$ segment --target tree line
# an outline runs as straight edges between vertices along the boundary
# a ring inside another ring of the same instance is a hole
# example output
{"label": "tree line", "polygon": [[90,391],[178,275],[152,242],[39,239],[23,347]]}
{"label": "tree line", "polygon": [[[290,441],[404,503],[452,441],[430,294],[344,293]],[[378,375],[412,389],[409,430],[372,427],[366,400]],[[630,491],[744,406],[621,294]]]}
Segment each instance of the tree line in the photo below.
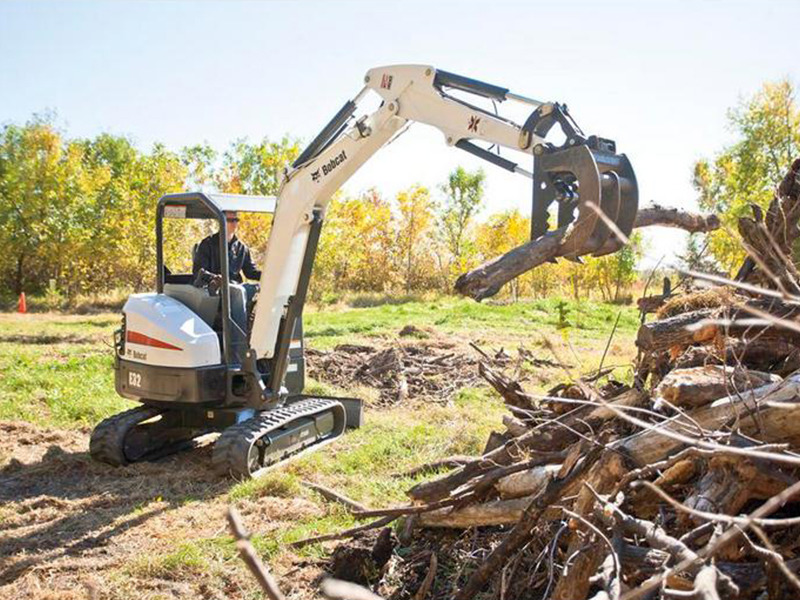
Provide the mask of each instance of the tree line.
{"label": "tree line", "polygon": [[[289,138],[252,142],[240,138],[221,153],[204,143],[173,151],[159,144],[144,152],[128,138],[105,133],[89,139],[72,138],[56,126],[55,115],[34,115],[26,124],[5,124],[0,132],[0,277],[5,299],[24,291],[30,294],[56,293],[67,298],[119,289],[139,291],[152,289],[155,269],[154,207],[162,195],[189,189],[268,195],[277,195],[284,167],[299,155],[300,141]],[[433,189],[413,184],[389,199],[377,187],[356,195],[335,194],[326,216],[310,293],[317,299],[344,292],[415,293],[429,291],[449,292],[456,276],[529,240],[530,216],[512,210],[481,216],[487,204],[484,173],[457,168]],[[730,111],[728,118],[737,140],[712,159],[699,159],[694,168],[693,181],[701,208],[720,213],[725,222],[734,223],[753,202],[766,207],[773,188],[793,156],[800,155],[800,116],[790,81],[771,82]],[[540,296],[556,293],[618,301],[637,277],[636,264],[642,253],[641,239],[635,235],[633,244],[616,254],[600,258],[586,257],[584,265],[562,260],[519,277],[502,292],[507,296]],[[690,240],[687,260],[726,272],[741,262],[743,250],[730,226],[701,239]],[[190,269],[192,246],[211,231],[210,223],[168,221],[165,232],[165,259],[174,272]],[[240,235],[259,256],[269,235],[271,216],[241,215]]]}
{"label": "tree line", "polygon": [[[53,115],[37,115],[24,124],[5,124],[0,135],[0,243],[5,250],[0,256],[0,277],[6,298],[20,294],[59,293],[66,298],[118,289],[138,291],[152,289],[155,269],[154,207],[162,195],[189,189],[208,189],[234,193],[276,195],[284,167],[299,155],[299,142],[286,137],[275,142],[267,138],[255,143],[239,139],[221,154],[203,143],[174,152],[157,143],[148,153],[139,149],[128,138],[105,133],[90,139],[72,139],[57,127]],[[434,190],[413,184],[390,199],[374,188],[354,196],[337,193],[327,211],[312,284],[312,294],[318,299],[330,292],[449,292],[457,274],[529,240],[530,218],[514,210],[476,218],[485,203],[485,174],[481,171],[470,172],[459,166]],[[508,294],[546,294],[568,281],[578,295],[597,285],[609,299],[631,282],[638,250],[632,249],[579,270],[568,264],[544,268],[515,282]],[[174,271],[190,270],[192,246],[213,229],[210,223],[167,220],[165,227],[165,262]],[[266,246],[272,217],[242,214],[239,234],[259,255]]]}

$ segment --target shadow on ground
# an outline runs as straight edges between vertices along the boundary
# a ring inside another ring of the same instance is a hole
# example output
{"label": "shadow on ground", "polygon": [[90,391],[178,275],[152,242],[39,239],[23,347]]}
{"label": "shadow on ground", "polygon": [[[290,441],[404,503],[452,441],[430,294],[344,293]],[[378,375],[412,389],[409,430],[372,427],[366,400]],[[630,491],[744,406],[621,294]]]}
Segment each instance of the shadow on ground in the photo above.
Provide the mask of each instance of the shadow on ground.
{"label": "shadow on ground", "polygon": [[0,586],[12,583],[31,569],[63,557],[94,557],[99,560],[112,554],[131,553],[119,540],[129,530],[142,527],[153,518],[179,508],[188,502],[209,500],[228,491],[231,481],[213,475],[210,468],[210,445],[148,463],[116,468],[94,462],[85,450],[75,448],[87,445],[88,432],[72,432],[49,434],[61,438],[39,446],[39,456],[30,461],[34,449],[25,454],[24,448],[36,448],[32,426],[18,423],[0,423],[0,435],[6,440],[0,447],[0,461],[5,454],[5,463],[0,473]]}

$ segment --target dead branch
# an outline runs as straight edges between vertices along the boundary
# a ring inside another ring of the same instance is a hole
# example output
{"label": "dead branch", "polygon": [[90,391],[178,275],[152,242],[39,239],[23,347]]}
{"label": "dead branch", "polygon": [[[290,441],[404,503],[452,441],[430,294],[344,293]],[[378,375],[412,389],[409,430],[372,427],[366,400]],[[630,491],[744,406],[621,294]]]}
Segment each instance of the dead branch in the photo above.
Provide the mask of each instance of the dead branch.
{"label": "dead branch", "polygon": [[438,565],[438,560],[435,552],[432,552],[427,573],[420,587],[414,596],[414,600],[425,600],[426,597],[434,581]]}
{"label": "dead branch", "polygon": [[296,541],[290,544],[294,548],[301,548],[312,544],[352,537],[373,529],[385,526],[394,521],[398,516],[386,516],[364,525],[356,527],[336,533],[321,535]]}
{"label": "dead branch", "polygon": [[300,482],[305,486],[315,491],[328,500],[341,504],[352,511],[365,511],[369,509],[362,504],[355,501],[325,486],[307,481]]}
{"label": "dead branch", "polygon": [[549,483],[544,492],[535,498],[525,510],[522,516],[514,527],[504,539],[478,567],[471,575],[468,581],[454,596],[454,600],[470,600],[485,586],[489,579],[498,569],[503,562],[519,550],[532,536],[535,528],[543,514],[545,508],[561,496],[563,490],[571,483],[579,478],[599,457],[599,451],[594,449],[580,463],[562,478],[555,479]]}
{"label": "dead branch", "polygon": [[[520,275],[546,262],[552,261],[561,255],[563,242],[567,228],[565,227],[547,233],[540,237],[518,247],[499,257],[493,259],[460,276],[455,283],[455,291],[479,301],[494,295],[508,282]],[[715,215],[704,216],[685,212],[678,209],[668,209],[655,205],[638,211],[634,227],[644,227],[658,225],[681,228],[691,232],[710,231],[719,228],[719,218]]]}
{"label": "dead branch", "polygon": [[238,512],[233,506],[228,506],[227,516],[230,528],[235,540],[241,558],[264,592],[272,600],[286,600],[284,596],[278,587],[276,582],[266,567],[261,561],[257,553],[249,541],[249,534],[246,530]]}

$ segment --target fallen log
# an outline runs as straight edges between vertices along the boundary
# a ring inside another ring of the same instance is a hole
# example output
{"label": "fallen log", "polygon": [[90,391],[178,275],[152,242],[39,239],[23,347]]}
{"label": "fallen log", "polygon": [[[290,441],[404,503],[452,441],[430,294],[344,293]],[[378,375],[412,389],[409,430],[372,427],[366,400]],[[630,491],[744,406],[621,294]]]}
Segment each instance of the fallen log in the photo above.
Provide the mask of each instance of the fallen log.
{"label": "fallen log", "polygon": [[[522,436],[514,438],[502,446],[467,464],[455,471],[439,478],[418,484],[410,489],[407,493],[414,501],[432,502],[448,497],[451,491],[484,474],[500,466],[508,465],[528,453],[552,454],[565,448],[579,439],[577,431],[587,431],[616,416],[614,410],[608,406],[584,405],[558,418],[535,426]],[[619,407],[638,406],[644,403],[648,396],[636,390],[629,390],[613,400],[609,405]]]}
{"label": "fallen log", "polygon": [[732,307],[710,308],[691,311],[641,325],[637,333],[636,346],[643,351],[651,354],[671,350],[677,359],[678,352],[691,345],[708,343],[728,337],[736,338],[745,337],[750,339],[765,338],[776,339],[800,346],[800,334],[794,330],[783,327],[778,323],[754,323],[744,320],[753,318],[748,308],[767,313],[776,319],[794,320],[800,315],[800,307],[773,299],[753,301]]}
{"label": "fallen log", "polygon": [[[800,374],[796,374],[779,383],[766,385],[744,393],[719,399],[690,413],[692,423],[710,431],[716,431],[735,421],[738,428],[747,435],[757,435],[762,442],[800,444]],[[669,433],[686,435],[687,423],[683,418],[673,417],[623,440],[613,443],[611,447],[625,452],[640,466],[660,461],[682,446],[684,442],[669,436]]]}
{"label": "fallen log", "polygon": [[[546,233],[538,238],[511,250],[507,253],[491,260],[460,276],[455,283],[455,291],[479,301],[494,295],[508,282],[520,275],[546,262],[552,262],[563,253],[562,243],[567,233],[567,226]],[[685,229],[691,232],[711,231],[719,228],[719,218],[715,215],[700,215],[654,205],[638,211],[634,228],[660,225]]]}
{"label": "fallen log", "polygon": [[[695,484],[690,494],[683,503],[690,509],[732,515],[738,514],[748,501],[755,499],[765,500],[779,493],[794,482],[793,478],[778,470],[763,463],[728,455],[719,455],[711,458],[704,474]],[[701,518],[697,522],[704,522]]]}
{"label": "fallen log", "polygon": [[733,366],[740,364],[748,368],[765,371],[774,371],[781,375],[795,370],[800,367],[800,349],[789,341],[776,339],[772,335],[753,339],[726,339],[721,349],[715,345],[690,346],[674,361],[674,369],[681,369],[713,364],[721,365],[725,364]]}
{"label": "fallen log", "polygon": [[634,228],[639,228],[653,226],[661,226],[682,229],[690,233],[706,233],[718,229],[721,223],[718,215],[714,214],[704,215],[690,212],[675,208],[664,207],[654,203],[647,207],[638,210],[634,223]]}
{"label": "fallen log", "polygon": [[546,465],[508,475],[502,478],[495,484],[495,488],[502,499],[509,499],[527,496],[534,496],[542,491],[553,477],[557,474],[562,465],[554,464],[552,465]]}
{"label": "fallen log", "polygon": [[779,376],[753,370],[715,365],[672,370],[663,378],[656,388],[655,393],[656,402],[662,399],[675,406],[695,408],[707,404],[712,401],[739,391],[745,391],[771,383],[775,383],[781,380]]}
{"label": "fallen log", "polygon": [[526,508],[530,505],[532,500],[530,496],[505,500],[497,500],[471,505],[458,509],[445,508],[419,514],[417,525],[430,528],[444,528],[467,529],[471,527],[506,525],[518,522]]}

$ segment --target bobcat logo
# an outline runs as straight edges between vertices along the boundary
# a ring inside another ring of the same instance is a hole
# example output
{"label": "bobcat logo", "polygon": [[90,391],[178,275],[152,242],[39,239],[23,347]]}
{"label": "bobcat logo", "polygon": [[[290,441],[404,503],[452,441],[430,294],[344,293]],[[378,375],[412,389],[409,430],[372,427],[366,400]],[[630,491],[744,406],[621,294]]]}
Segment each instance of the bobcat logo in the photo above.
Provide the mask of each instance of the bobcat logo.
{"label": "bobcat logo", "polygon": [[311,173],[312,181],[317,183],[321,181],[321,176],[326,176],[328,175],[347,159],[346,153],[343,149],[339,154],[333,157],[326,163],[322,164],[320,168]]}
{"label": "bobcat logo", "polygon": [[468,126],[468,130],[477,133],[478,129],[478,125],[480,122],[480,117],[475,116],[471,116],[469,120]]}

